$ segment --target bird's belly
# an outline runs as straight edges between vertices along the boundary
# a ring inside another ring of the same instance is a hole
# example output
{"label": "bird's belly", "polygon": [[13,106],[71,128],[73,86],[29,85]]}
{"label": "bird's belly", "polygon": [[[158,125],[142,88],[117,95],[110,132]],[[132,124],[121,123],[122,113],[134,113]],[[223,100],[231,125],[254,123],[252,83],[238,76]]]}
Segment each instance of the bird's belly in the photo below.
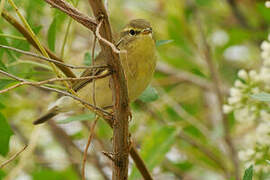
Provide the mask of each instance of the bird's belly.
{"label": "bird's belly", "polygon": [[[137,99],[140,94],[144,91],[149,84],[153,76],[155,70],[156,62],[155,46],[154,42],[152,38],[146,37],[146,38],[143,42],[142,40],[143,45],[139,42],[133,44],[136,44],[136,47],[132,46],[126,47],[127,53],[128,54],[122,53],[120,56],[123,68],[124,68],[127,81],[129,98],[130,102],[131,102]],[[131,57],[136,57],[134,58],[129,58]],[[136,50],[133,49],[136,48]]]}

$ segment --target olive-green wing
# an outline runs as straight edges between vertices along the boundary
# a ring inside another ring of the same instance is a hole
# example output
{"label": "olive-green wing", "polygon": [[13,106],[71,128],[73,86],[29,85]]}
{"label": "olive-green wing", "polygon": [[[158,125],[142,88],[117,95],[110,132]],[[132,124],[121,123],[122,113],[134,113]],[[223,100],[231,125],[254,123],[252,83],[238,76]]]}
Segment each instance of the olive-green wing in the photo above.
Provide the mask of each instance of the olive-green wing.
{"label": "olive-green wing", "polygon": [[[98,69],[87,69],[79,76],[82,77],[91,76],[95,76],[101,74],[105,69],[106,68],[102,69],[104,68],[100,68]],[[92,82],[92,79],[88,79],[90,80],[83,80],[75,81],[72,86],[73,90],[77,92],[78,91],[82,88],[86,86],[87,84]],[[95,65],[106,65],[106,63],[103,53],[99,53],[99,54],[95,59]]]}

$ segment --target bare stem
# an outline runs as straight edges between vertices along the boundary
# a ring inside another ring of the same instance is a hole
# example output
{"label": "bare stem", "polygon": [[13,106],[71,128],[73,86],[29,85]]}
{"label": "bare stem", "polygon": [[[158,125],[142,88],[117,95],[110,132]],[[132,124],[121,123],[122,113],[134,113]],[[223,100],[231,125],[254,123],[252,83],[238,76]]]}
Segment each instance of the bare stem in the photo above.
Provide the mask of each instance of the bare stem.
{"label": "bare stem", "polygon": [[[103,74],[95,76],[90,76],[75,78],[54,78],[38,82],[36,82],[24,81],[14,85],[2,90],[0,90],[0,94],[3,93],[7,92],[15,88],[25,85],[39,86],[44,84],[51,83],[57,81],[74,81],[83,80],[98,79],[103,78],[109,75],[110,75],[110,73],[107,73]],[[4,71],[0,70],[0,73],[4,74]]]}
{"label": "bare stem", "polygon": [[8,164],[16,158],[26,149],[28,145],[25,145],[22,149],[15,154],[9,159],[4,162],[0,165],[0,169],[7,165]]}
{"label": "bare stem", "polygon": [[67,64],[64,63],[54,59],[48,58],[44,56],[40,55],[30,52],[21,50],[13,47],[2,45],[0,43],[0,48],[8,49],[13,51],[27,55],[33,57],[39,58],[39,59],[54,63],[55,64],[61,65],[69,68],[76,69],[85,69],[102,68],[108,68],[108,66],[103,66],[105,65],[101,66],[75,66]]}
{"label": "bare stem", "polygon": [[65,91],[63,91],[56,89],[44,86],[39,85],[32,82],[26,80],[13,75],[1,70],[0,69],[0,74],[2,74],[6,76],[21,82],[24,82],[28,84],[29,85],[43,89],[58,93],[63,95],[68,96],[74,99],[75,100],[79,101],[79,102],[87,107],[98,114],[100,116],[109,121],[111,121],[113,119],[112,115],[103,109],[95,106],[83,100],[76,96]]}
{"label": "bare stem", "polygon": [[85,180],[85,167],[87,158],[88,150],[94,135],[94,130],[97,122],[99,118],[100,117],[96,116],[95,120],[92,125],[90,130],[88,139],[84,152],[82,166],[82,179]]}

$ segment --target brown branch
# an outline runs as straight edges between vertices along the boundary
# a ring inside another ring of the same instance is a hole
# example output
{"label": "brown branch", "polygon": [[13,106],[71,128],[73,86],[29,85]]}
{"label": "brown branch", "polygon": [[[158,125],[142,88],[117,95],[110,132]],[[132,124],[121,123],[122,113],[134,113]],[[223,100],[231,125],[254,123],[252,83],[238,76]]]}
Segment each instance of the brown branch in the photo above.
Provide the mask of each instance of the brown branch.
{"label": "brown branch", "polygon": [[213,88],[213,87],[212,83],[205,79],[191,73],[180,70],[173,67],[163,62],[158,62],[157,64],[157,68],[155,69],[160,72],[168,75],[172,75],[172,76],[177,78],[179,80],[189,82],[194,84],[204,89],[208,90],[212,90]]}
{"label": "brown branch", "polygon": [[89,17],[82,13],[74,7],[65,1],[61,0],[44,0],[53,7],[56,8],[65,13],[84,26],[90,30],[94,32],[96,28],[97,24],[95,20],[93,18]]}
{"label": "brown branch", "polygon": [[223,113],[223,94],[221,90],[221,84],[219,75],[218,70],[213,61],[209,44],[208,44],[204,33],[200,22],[199,18],[197,18],[198,31],[199,31],[201,39],[202,45],[202,53],[207,64],[209,68],[210,74],[214,84],[214,91],[216,95],[217,96],[219,109],[222,116],[222,124],[223,122],[225,137],[224,135],[225,142],[226,142],[229,149],[232,162],[234,166],[234,175],[236,179],[236,180],[240,180],[240,176],[239,163],[238,156],[231,138],[230,134],[230,130],[229,123],[227,117],[225,113]]}
{"label": "brown branch", "polygon": [[21,150],[16,153],[9,159],[1,164],[0,165],[0,169],[7,165],[8,164],[16,158],[26,149],[28,145],[25,145]]}
{"label": "brown branch", "polygon": [[0,48],[8,49],[19,53],[27,55],[33,57],[39,58],[39,59],[54,63],[55,64],[61,65],[69,68],[76,69],[87,69],[104,68],[108,68],[108,66],[101,65],[99,66],[76,66],[68,64],[66,64],[57,60],[48,58],[44,56],[39,55],[31,52],[25,51],[15,48],[9,46],[1,45],[0,43]]}
{"label": "brown branch", "polygon": [[[4,19],[12,25],[26,38],[29,43],[33,45],[36,49],[40,51],[40,50],[35,42],[32,38],[30,34],[27,29],[23,26],[14,18],[10,15],[7,11],[3,10],[2,14],[1,14]],[[68,77],[76,77],[74,73],[68,68],[64,66],[59,64],[54,64]],[[54,53],[51,52],[48,48],[44,47],[46,51],[50,57],[51,58],[58,61],[63,62],[63,60],[62,59],[57,57]]]}
{"label": "brown branch", "polygon": [[[82,156],[83,158],[83,153],[80,148],[78,148],[77,144],[76,146],[68,134],[53,121],[49,121],[48,124],[53,134],[56,139],[62,146],[66,151],[69,155],[70,153],[73,158],[75,154],[76,155],[74,150],[76,150],[79,154],[81,159]],[[106,174],[103,169],[103,166],[99,160],[96,154],[95,154],[92,156],[91,157],[88,153],[87,156],[87,161],[89,162],[93,162],[96,167],[105,180],[109,180],[110,179]],[[76,168],[77,170],[77,167]],[[80,173],[80,170],[79,171]]]}
{"label": "brown branch", "polygon": [[[112,79],[113,83],[112,87],[114,104],[114,113],[113,136],[114,157],[113,180],[127,180],[128,176],[128,155],[129,145],[128,138],[129,140],[128,126],[130,113],[129,108],[128,96],[126,82],[123,69],[119,60],[119,54],[115,53],[112,48],[105,43],[99,38],[99,42],[104,53],[109,66],[113,69]],[[107,13],[102,1],[98,0],[89,0],[93,13],[95,17],[98,22],[102,22],[100,29],[100,35],[109,42],[113,42],[111,29]]]}
{"label": "brown branch", "polygon": [[89,147],[93,138],[94,134],[94,130],[97,122],[99,118],[99,116],[96,116],[95,120],[92,125],[90,130],[88,139],[84,152],[82,166],[82,179],[85,180],[85,167],[87,158],[88,150]]}
{"label": "brown branch", "polygon": [[247,22],[247,20],[242,13],[237,5],[235,0],[227,0],[227,2],[229,5],[231,9],[231,10],[235,17],[242,27],[246,28],[251,29],[251,28]]}

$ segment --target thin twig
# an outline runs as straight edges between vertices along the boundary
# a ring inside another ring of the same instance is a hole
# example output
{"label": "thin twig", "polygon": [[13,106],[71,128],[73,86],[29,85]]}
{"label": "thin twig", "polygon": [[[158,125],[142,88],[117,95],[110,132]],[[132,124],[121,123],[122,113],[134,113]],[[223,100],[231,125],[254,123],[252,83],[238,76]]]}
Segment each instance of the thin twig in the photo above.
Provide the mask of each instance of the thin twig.
{"label": "thin twig", "polygon": [[246,22],[248,22],[244,15],[243,14],[240,10],[238,6],[237,5],[235,0],[227,0],[227,2],[229,5],[233,14],[238,21],[242,27],[251,29],[253,27],[249,27],[251,26]]}
{"label": "thin twig", "polygon": [[185,81],[190,82],[204,89],[211,90],[212,90],[213,86],[211,82],[205,79],[191,73],[177,69],[163,62],[158,62],[157,65],[156,70],[160,72],[164,73],[168,75],[171,75],[182,81]]}
{"label": "thin twig", "polygon": [[87,158],[88,150],[89,147],[93,138],[94,134],[94,130],[97,122],[99,118],[99,116],[96,116],[95,120],[92,125],[90,130],[88,139],[84,152],[83,160],[82,165],[82,179],[85,180],[85,167]]}
{"label": "thin twig", "polygon": [[[95,57],[94,57],[96,42],[96,36],[94,36],[93,44],[92,53],[92,65],[95,66]],[[93,91],[92,92],[93,103],[96,107],[96,103],[95,88],[95,78],[93,81],[93,89],[92,87]]]}
{"label": "thin twig", "polygon": [[[48,124],[50,128],[53,133],[54,137],[60,142],[63,148],[67,151],[68,151],[68,154],[71,154],[72,158],[75,160],[81,159],[83,156],[84,152],[75,144],[74,143],[69,135],[58,125],[53,121],[48,121]],[[87,160],[89,163],[93,163],[96,167],[97,169],[104,178],[105,180],[109,180],[108,176],[106,174],[102,168],[103,168],[103,163],[102,165],[94,151],[93,157],[89,155],[91,154],[87,154]],[[79,171],[80,177],[81,175],[81,171],[82,170],[78,169]],[[75,152],[78,152],[80,156],[74,156],[78,154]],[[76,166],[79,162],[76,161]],[[77,167],[76,167],[76,169],[79,168]]]}
{"label": "thin twig", "polygon": [[103,109],[95,106],[87,102],[76,96],[65,91],[63,91],[56,89],[48,87],[35,84],[34,83],[18,77],[4,71],[0,70],[0,73],[6,76],[21,82],[25,82],[26,83],[29,85],[43,89],[55,92],[63,95],[68,96],[78,101],[82,104],[85,105],[93,111],[95,112],[96,111],[98,115],[102,116],[104,118],[109,121],[111,121],[113,119],[112,115]]}
{"label": "thin twig", "polygon": [[38,58],[42,60],[43,60],[57,64],[67,67],[74,69],[87,69],[104,68],[108,68],[108,66],[100,65],[102,66],[75,66],[63,63],[64,62],[59,62],[59,61],[54,59],[48,58],[44,56],[40,55],[30,52],[22,50],[8,46],[2,45],[0,43],[0,48],[4,48],[7,49],[20,53],[30,56]]}
{"label": "thin twig", "polygon": [[[72,81],[83,80],[98,79],[103,78],[111,74],[109,72],[107,73],[95,76],[90,76],[74,78],[54,78],[38,82],[34,82],[24,81],[14,85],[2,90],[0,90],[0,94],[3,93],[7,92],[13,89],[24,85],[28,85],[37,86],[58,81]],[[4,74],[4,71],[0,70],[0,73]]]}
{"label": "thin twig", "polygon": [[20,155],[28,146],[29,145],[25,145],[21,150],[16,153],[9,159],[4,162],[0,165],[0,169],[7,165],[8,164]]}
{"label": "thin twig", "polygon": [[[70,16],[69,19],[69,21],[67,26],[64,38],[61,50],[61,56],[59,57],[64,58],[65,48],[66,43],[68,38],[68,36],[71,26],[71,24],[73,20]],[[75,7],[77,7],[79,2],[79,0],[77,0],[75,3]]]}
{"label": "thin twig", "polygon": [[20,40],[24,40],[25,42],[26,38],[14,35],[8,34],[6,34],[0,33],[0,36],[14,39]]}
{"label": "thin twig", "polygon": [[82,13],[74,7],[68,3],[62,0],[44,0],[53,7],[56,8],[65,13],[87,28],[94,32],[96,28],[97,24],[95,20],[92,18]]}
{"label": "thin twig", "polygon": [[111,47],[113,51],[114,52],[118,54],[120,53],[120,50],[117,49],[116,46],[104,38],[100,35],[100,28],[103,22],[103,20],[102,18],[99,24],[98,24],[96,29],[95,34],[98,39],[102,41],[107,45]]}
{"label": "thin twig", "polygon": [[[36,43],[31,35],[26,28],[19,23],[15,18],[10,15],[7,11],[3,10],[2,14],[1,14],[4,19],[13,26],[26,38],[28,42],[34,46],[37,50],[41,52],[37,43]],[[62,65],[58,64],[56,64],[63,73],[68,77],[76,77],[74,73],[68,68]],[[65,62],[63,60],[58,57],[47,48],[43,46],[48,54],[49,54],[50,58],[54,59],[61,62]]]}

